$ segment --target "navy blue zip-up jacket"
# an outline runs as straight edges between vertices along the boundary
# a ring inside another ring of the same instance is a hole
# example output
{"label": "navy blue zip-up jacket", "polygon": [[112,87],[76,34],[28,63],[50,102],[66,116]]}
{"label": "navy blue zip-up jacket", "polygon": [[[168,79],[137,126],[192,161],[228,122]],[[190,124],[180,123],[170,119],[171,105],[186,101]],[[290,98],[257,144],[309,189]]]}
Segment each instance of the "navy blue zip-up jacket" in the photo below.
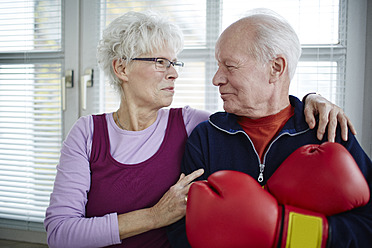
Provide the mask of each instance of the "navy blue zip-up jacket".
{"label": "navy blue zip-up jacket", "polygon": [[[290,102],[294,109],[294,114],[287,122],[267,150],[262,161],[260,159],[249,137],[237,122],[237,115],[221,112],[211,115],[209,120],[198,125],[194,130],[187,141],[181,169],[183,173],[188,174],[202,167],[206,172],[198,179],[205,180],[213,173],[220,170],[234,170],[244,172],[257,179],[260,174],[260,165],[264,170],[261,185],[265,185],[267,181],[284,160],[299,147],[308,144],[320,144],[326,141],[326,137],[320,141],[316,138],[316,128],[309,129],[303,113],[303,103],[295,97],[290,96]],[[329,237],[329,247],[372,247],[372,207],[371,199],[367,205],[359,208],[336,215],[328,217],[331,233]],[[346,142],[341,139],[340,128],[337,128],[336,142],[341,143],[353,156],[367,181],[371,192],[372,180],[372,163],[350,131]],[[189,247],[185,233],[184,219],[168,227],[168,237],[173,247]]]}

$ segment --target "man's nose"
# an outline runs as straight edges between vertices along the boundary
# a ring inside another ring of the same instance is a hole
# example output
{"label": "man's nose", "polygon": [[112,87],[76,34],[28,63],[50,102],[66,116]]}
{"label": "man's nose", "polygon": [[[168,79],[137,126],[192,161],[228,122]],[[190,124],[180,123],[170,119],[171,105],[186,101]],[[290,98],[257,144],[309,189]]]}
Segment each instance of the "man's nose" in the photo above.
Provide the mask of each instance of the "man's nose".
{"label": "man's nose", "polygon": [[213,78],[212,82],[214,86],[219,86],[226,83],[227,82],[226,77],[221,68],[218,68],[218,69]]}

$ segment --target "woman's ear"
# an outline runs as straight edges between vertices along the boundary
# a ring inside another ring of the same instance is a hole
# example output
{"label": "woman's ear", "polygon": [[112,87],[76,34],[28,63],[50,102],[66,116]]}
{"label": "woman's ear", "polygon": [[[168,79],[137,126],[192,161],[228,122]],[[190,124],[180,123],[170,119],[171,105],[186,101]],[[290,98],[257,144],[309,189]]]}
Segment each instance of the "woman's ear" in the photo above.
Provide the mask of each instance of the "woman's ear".
{"label": "woman's ear", "polygon": [[112,64],[113,70],[116,76],[123,81],[128,81],[127,72],[126,74],[127,70],[125,69],[127,69],[125,61],[122,59],[116,59],[112,61]]}
{"label": "woman's ear", "polygon": [[274,83],[278,81],[283,75],[287,69],[287,61],[285,57],[281,55],[279,55],[271,61],[270,68],[270,83]]}

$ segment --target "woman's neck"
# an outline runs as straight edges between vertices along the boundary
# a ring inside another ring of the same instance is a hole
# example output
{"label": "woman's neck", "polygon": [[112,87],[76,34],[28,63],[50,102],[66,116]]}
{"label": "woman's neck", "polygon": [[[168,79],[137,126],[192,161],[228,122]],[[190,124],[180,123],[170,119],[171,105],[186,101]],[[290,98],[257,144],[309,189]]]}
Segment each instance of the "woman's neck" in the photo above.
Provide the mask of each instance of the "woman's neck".
{"label": "woman's neck", "polygon": [[146,129],[156,121],[157,115],[159,110],[150,109],[146,108],[139,108],[136,106],[129,106],[124,104],[120,104],[120,107],[115,114],[114,119],[117,125],[121,128],[130,131],[140,131]]}

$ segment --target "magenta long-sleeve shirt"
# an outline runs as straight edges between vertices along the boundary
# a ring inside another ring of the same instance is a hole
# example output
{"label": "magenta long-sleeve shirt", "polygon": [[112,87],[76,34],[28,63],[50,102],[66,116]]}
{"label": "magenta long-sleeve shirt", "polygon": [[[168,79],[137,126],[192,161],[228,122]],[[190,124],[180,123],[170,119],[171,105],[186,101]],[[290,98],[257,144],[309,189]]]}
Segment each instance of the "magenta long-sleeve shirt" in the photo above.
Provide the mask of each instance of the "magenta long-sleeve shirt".
{"label": "magenta long-sleeve shirt", "polygon": [[[118,227],[117,213],[111,213],[101,217],[85,218],[85,209],[87,201],[87,197],[90,187],[90,170],[89,161],[92,144],[93,130],[93,121],[92,116],[86,116],[80,118],[75,124],[68,135],[62,146],[60,160],[57,166],[57,172],[53,192],[50,199],[50,204],[46,212],[46,217],[44,222],[48,235],[48,243],[50,247],[101,247],[121,243]],[[160,109],[156,120],[151,126],[144,130],[140,131],[128,131],[118,128],[113,119],[113,114],[107,114],[106,117],[110,141],[111,154],[114,159],[122,163],[129,164],[136,164],[144,161],[151,157],[158,149],[163,140],[167,125],[169,109]],[[209,113],[205,111],[196,110],[189,107],[183,107],[182,112],[188,136],[197,124],[208,119]],[[152,177],[155,175],[148,175]]]}

